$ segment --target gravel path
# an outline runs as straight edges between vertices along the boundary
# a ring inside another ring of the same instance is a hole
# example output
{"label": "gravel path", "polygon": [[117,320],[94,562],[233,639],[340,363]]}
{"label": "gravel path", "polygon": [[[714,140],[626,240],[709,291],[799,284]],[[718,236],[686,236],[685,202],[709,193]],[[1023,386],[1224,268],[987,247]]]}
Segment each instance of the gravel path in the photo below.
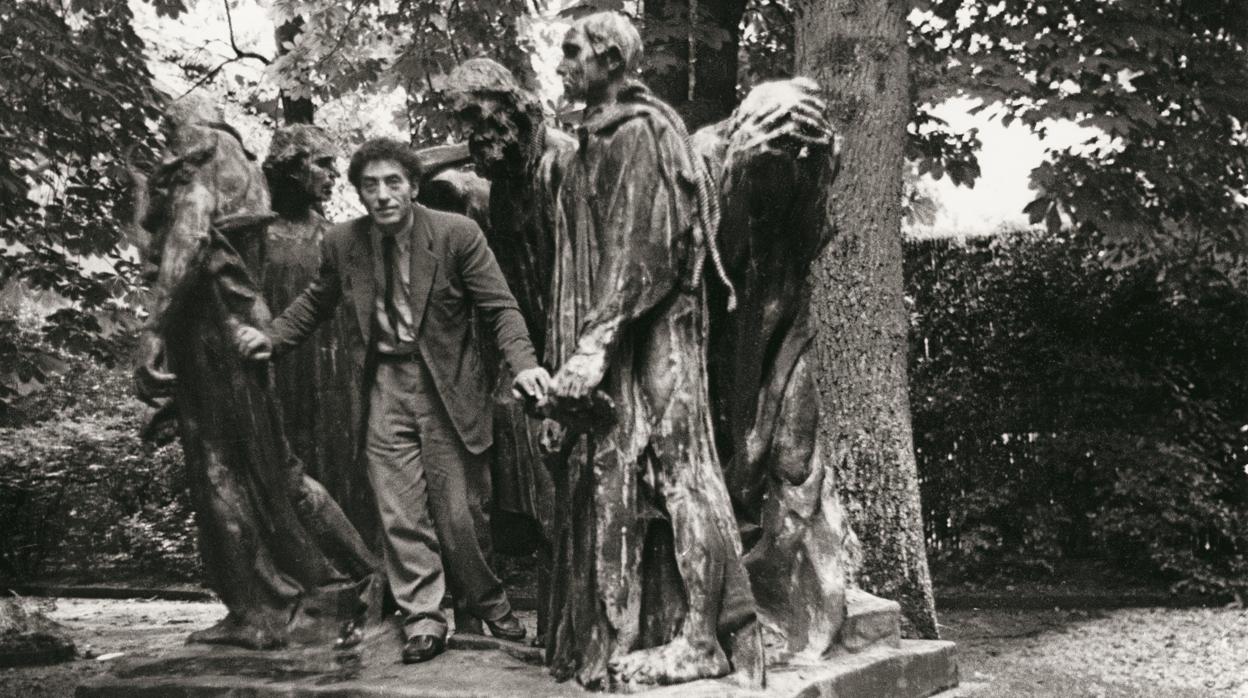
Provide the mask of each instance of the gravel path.
{"label": "gravel path", "polygon": [[[956,610],[941,613],[943,637],[958,642],[962,685],[939,698],[994,698],[1001,696],[1030,698],[1121,697],[1195,698],[1209,696],[1248,696],[1248,610],[1218,609],[1130,609],[1110,611]],[[225,613],[220,604],[164,601],[69,599],[27,600],[68,628],[81,652],[93,657],[55,666],[0,670],[0,697],[55,698],[71,696],[78,683],[107,669],[114,653],[145,654],[180,645],[191,630],[212,624]]]}
{"label": "gravel path", "polygon": [[943,638],[958,642],[962,685],[948,696],[986,698],[991,696],[1120,698],[1139,696],[1181,698],[1212,696],[1248,696],[1248,611],[1222,608],[1165,609],[1148,608],[1105,611],[1022,611],[1000,610],[948,611],[940,614]]}

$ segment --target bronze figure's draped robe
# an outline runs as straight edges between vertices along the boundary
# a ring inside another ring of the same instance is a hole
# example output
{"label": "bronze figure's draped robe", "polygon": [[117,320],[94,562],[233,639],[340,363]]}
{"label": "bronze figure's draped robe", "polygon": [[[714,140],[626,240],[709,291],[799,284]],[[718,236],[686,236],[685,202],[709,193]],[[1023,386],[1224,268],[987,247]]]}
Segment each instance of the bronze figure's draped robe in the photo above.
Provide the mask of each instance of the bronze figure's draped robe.
{"label": "bronze figure's draped robe", "polygon": [[[717,442],[746,553],[745,560],[762,622],[769,663],[826,657],[835,648],[846,611],[847,580],[852,576],[857,543],[847,525],[818,443],[819,401],[814,378],[814,329],[810,315],[810,267],[830,240],[831,230],[819,223],[830,178],[836,175],[831,143],[813,143],[826,128],[815,84],[798,78],[756,86],[729,120],[699,130],[692,143],[717,180],[722,212],[716,242],[740,305],[728,313],[722,287],[711,283],[709,363]],[[785,118],[766,122],[767,115],[779,113]]]}
{"label": "bronze figure's draped robe", "polygon": [[[576,146],[568,135],[539,125],[533,145],[538,156],[525,162],[523,177],[506,177],[490,180],[489,223],[485,228],[487,239],[518,302],[539,356],[544,356],[553,266],[556,195],[562,179],[563,164]],[[507,513],[535,522],[540,530],[531,532],[547,546],[552,539],[554,486],[543,463],[545,455],[539,445],[541,422],[526,413],[523,403],[513,398],[509,373],[501,369],[494,395],[496,406],[493,482],[495,511],[505,513],[498,523],[508,522]],[[487,354],[498,352],[493,347],[485,347]],[[500,365],[501,358],[486,365]],[[495,536],[505,543],[508,536]]]}
{"label": "bronze figure's draped robe", "polygon": [[576,677],[586,687],[607,688],[629,682],[629,672],[653,670],[661,676],[687,669],[656,655],[631,661],[627,653],[668,644],[689,625],[711,625],[708,649],[721,674],[727,671],[726,649],[715,641],[753,623],[754,604],[741,562],[735,523],[714,450],[706,384],[705,302],[696,278],[703,240],[697,227],[698,174],[680,126],[643,86],[632,84],[619,101],[589,115],[559,191],[551,303],[545,350],[548,364],[559,367],[576,355],[605,354],[607,369],[599,389],[615,405],[610,420],[579,424],[561,417],[566,428],[556,466],[556,546],[546,658],[557,678]]}
{"label": "bronze figure's draped robe", "polygon": [[253,272],[263,267],[264,227],[271,217],[268,192],[257,166],[229,127],[194,122],[176,127],[166,161],[152,178],[151,207],[143,222],[154,235],[149,257],[160,266],[150,323],[142,343],[138,376],[141,393],[149,397],[172,385],[208,584],[229,608],[227,617],[212,628],[191,634],[190,641],[241,645],[256,649],[333,641],[346,621],[358,621],[366,609],[365,596],[377,592],[373,573],[378,565],[342,511],[317,482],[309,477],[286,441],[269,363],[241,359],[234,345],[234,330],[241,325],[265,327],[271,318]]}
{"label": "bronze figure's draped robe", "polygon": [[[311,339],[274,362],[276,386],[283,413],[286,434],[292,450],[305,463],[309,473],[331,493],[366,540],[375,547],[377,527],[375,506],[365,469],[359,459],[361,396],[358,389],[360,382],[346,342],[352,341],[352,319],[345,308],[339,308],[330,322],[322,325]],[[269,307],[279,313],[317,276],[321,261],[321,239],[331,224],[317,212],[309,211],[305,220],[279,218],[268,226],[262,281],[263,293]]]}

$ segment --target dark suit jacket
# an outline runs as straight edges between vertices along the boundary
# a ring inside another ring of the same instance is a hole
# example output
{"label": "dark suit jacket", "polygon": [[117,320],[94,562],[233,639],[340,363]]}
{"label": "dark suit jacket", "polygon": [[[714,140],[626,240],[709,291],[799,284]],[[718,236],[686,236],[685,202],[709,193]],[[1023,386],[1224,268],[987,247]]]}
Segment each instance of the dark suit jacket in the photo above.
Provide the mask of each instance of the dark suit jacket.
{"label": "dark suit jacket", "polygon": [[[419,351],[432,375],[437,390],[466,448],[478,454],[492,445],[492,403],[479,353],[472,340],[472,308],[477,310],[514,373],[538,365],[522,315],[479,226],[467,217],[414,205],[411,262],[411,307]],[[305,340],[332,312],[343,297],[353,311],[359,333],[346,341],[361,379],[360,390],[367,390],[374,374],[375,343],[374,328],[375,285],[369,217],[364,217],[332,227],[322,242],[322,262],[318,276],[271,325],[274,353],[279,356]]]}

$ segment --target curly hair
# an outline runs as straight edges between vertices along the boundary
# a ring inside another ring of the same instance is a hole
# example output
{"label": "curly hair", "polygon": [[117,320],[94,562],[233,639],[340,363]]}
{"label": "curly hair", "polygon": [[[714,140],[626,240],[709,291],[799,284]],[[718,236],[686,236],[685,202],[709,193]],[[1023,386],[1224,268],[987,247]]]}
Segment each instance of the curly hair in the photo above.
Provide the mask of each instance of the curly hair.
{"label": "curly hair", "polygon": [[358,148],[351,158],[347,173],[348,181],[359,190],[363,168],[372,163],[382,161],[394,161],[403,168],[412,184],[419,182],[423,172],[423,166],[419,157],[410,146],[394,139],[386,138],[375,138],[367,141]]}

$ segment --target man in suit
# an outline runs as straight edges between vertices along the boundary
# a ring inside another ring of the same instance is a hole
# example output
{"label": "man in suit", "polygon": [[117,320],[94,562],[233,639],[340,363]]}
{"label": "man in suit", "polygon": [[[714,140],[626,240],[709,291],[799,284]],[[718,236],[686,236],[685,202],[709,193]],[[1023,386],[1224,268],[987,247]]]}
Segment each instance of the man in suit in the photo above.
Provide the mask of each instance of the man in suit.
{"label": "man in suit", "polygon": [[347,173],[369,215],[334,227],[324,238],[319,275],[273,323],[270,334],[245,326],[235,333],[239,351],[255,359],[282,354],[306,339],[343,298],[351,306],[358,330],[349,345],[361,375],[367,414],[363,432],[367,465],[383,529],[386,572],[403,617],[406,640],[402,656],[404,663],[424,662],[444,651],[447,623],[439,607],[447,583],[471,613],[482,619],[496,637],[523,640],[525,630],[512,613],[504,588],[486,560],[473,517],[485,520],[470,492],[488,491],[488,449],[492,443],[492,407],[483,365],[470,335],[473,308],[481,315],[515,376],[513,388],[519,395],[542,401],[550,376],[539,366],[523,318],[480,228],[467,217],[435,211],[414,203],[421,171],[420,160],[407,145],[384,138],[365,143],[353,156]]}

